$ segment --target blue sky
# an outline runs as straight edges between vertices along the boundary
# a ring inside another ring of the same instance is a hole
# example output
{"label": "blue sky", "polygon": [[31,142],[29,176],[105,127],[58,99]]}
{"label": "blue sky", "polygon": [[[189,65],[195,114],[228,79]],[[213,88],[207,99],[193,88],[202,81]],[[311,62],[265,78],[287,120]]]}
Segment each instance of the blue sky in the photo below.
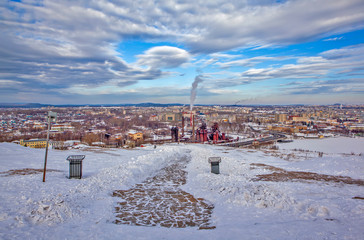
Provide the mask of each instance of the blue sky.
{"label": "blue sky", "polygon": [[364,104],[364,33],[364,2],[360,0],[302,0],[280,1],[262,0],[218,1],[126,0],[121,1],[97,0],[61,0],[57,1],[26,0],[22,1],[1,1],[0,9],[0,102],[34,102],[56,104],[108,104],[149,102],[164,103],[190,103],[191,87],[197,75],[202,81],[198,83],[196,104],[331,104],[335,103],[354,104]]}

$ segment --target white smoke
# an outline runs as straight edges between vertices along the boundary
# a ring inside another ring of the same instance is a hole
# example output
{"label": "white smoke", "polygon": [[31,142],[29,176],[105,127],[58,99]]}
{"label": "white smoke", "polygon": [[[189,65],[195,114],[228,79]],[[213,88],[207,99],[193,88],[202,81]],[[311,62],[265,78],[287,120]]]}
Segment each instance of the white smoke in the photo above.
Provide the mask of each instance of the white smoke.
{"label": "white smoke", "polygon": [[192,111],[194,104],[194,102],[196,98],[198,84],[202,82],[203,81],[201,77],[203,76],[199,75],[197,77],[196,75],[194,82],[193,81],[192,86],[190,98],[190,111]]}

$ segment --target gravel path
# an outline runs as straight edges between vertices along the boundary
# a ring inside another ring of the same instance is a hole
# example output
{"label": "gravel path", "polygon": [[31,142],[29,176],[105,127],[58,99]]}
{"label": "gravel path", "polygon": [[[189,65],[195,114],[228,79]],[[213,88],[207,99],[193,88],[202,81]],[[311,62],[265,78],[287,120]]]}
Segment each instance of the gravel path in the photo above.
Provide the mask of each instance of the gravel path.
{"label": "gravel path", "polygon": [[210,221],[211,216],[214,206],[207,201],[201,198],[196,198],[192,195],[180,189],[180,186],[186,183],[187,172],[184,169],[189,161],[188,157],[183,157],[175,163],[162,169],[156,176],[152,177],[128,190],[117,190],[113,192],[113,196],[120,198],[118,205],[115,209],[116,219],[113,223],[120,224],[125,224],[141,226],[158,226],[172,228],[197,227],[200,229],[212,229],[216,226],[211,226]]}

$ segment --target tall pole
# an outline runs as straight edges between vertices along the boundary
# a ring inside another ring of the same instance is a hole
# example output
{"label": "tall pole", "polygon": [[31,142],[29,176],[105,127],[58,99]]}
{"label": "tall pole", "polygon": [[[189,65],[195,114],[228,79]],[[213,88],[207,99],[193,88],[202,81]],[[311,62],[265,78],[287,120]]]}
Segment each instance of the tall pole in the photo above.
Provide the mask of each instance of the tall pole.
{"label": "tall pole", "polygon": [[193,115],[191,111],[192,119],[192,140],[195,141],[195,127],[194,114]]}
{"label": "tall pole", "polygon": [[184,131],[185,119],[183,115],[183,112],[182,115],[182,137],[184,137]]}
{"label": "tall pole", "polygon": [[45,182],[46,171],[47,159],[48,152],[49,138],[50,126],[51,120],[51,116],[48,115],[48,123],[47,138],[46,146],[45,159],[44,165],[43,178],[43,182]]}

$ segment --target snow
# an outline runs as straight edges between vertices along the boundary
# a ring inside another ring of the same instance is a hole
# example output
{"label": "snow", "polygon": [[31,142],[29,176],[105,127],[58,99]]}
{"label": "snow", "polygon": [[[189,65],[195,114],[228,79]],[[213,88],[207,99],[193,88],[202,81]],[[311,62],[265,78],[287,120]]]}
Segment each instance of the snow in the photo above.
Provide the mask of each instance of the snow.
{"label": "snow", "polygon": [[281,149],[302,149],[314,151],[318,151],[328,153],[334,153],[338,154],[340,153],[344,154],[349,154],[353,153],[356,154],[360,154],[360,153],[364,154],[364,138],[356,138],[339,137],[335,138],[331,138],[315,139],[308,140],[300,139],[293,141],[295,142],[281,144],[279,145]]}
{"label": "snow", "polygon": [[[26,148],[13,143],[0,143],[0,183],[1,187],[0,202],[0,239],[49,239],[49,235],[54,239],[199,239],[203,238],[214,239],[364,239],[364,201],[363,185],[311,180],[269,181],[255,180],[259,176],[272,173],[272,168],[347,177],[363,180],[364,164],[362,138],[335,138],[315,140],[296,140],[291,143],[279,144],[279,150],[260,150],[232,148],[199,144],[166,144],[155,147],[150,145],[130,150],[122,149],[106,149],[91,147],[69,150],[49,150],[46,181],[42,183],[42,174],[18,175],[9,175],[9,170],[36,169],[43,169],[45,150]],[[168,228],[160,226],[149,227],[119,224],[114,224],[116,217],[114,210],[121,198],[111,196],[115,190],[127,190],[142,182],[146,183],[162,169],[179,161],[181,159],[190,159],[185,169],[187,173],[187,183],[179,187],[196,198],[203,198],[214,205],[210,221],[217,228],[208,230],[199,230],[195,227],[179,228]],[[83,164],[83,179],[68,179],[69,163],[66,159],[68,155],[86,155]],[[212,174],[208,157],[221,157],[220,174]],[[320,158],[315,151],[325,152]],[[300,152],[293,149],[305,149]],[[284,157],[290,154],[290,158]]]}

